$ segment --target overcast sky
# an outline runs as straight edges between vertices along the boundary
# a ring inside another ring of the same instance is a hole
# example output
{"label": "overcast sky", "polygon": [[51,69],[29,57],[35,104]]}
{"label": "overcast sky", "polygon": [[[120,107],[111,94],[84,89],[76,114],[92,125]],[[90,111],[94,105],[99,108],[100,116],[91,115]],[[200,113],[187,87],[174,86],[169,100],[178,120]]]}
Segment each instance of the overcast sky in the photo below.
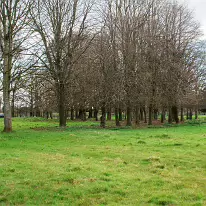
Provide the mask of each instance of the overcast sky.
{"label": "overcast sky", "polygon": [[200,22],[202,30],[203,30],[204,34],[204,38],[206,39],[206,0],[180,0],[178,1],[185,2],[187,4],[190,9],[194,11],[194,15],[196,19]]}

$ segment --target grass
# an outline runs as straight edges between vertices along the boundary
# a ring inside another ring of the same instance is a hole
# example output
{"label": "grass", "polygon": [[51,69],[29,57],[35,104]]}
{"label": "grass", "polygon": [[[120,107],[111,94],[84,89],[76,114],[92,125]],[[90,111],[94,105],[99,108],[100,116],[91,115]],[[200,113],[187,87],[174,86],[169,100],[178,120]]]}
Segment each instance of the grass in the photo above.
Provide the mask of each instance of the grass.
{"label": "grass", "polygon": [[[54,120],[48,121],[41,119],[20,119],[16,118],[13,122],[14,128],[14,132],[10,134],[0,133],[0,205],[82,205],[86,206],[97,205],[183,205],[196,205],[194,206],[206,205],[206,124],[187,124],[178,127],[150,128],[133,129],[129,128],[113,129],[115,128],[102,129],[98,128],[99,123],[93,122],[69,122],[70,127],[63,129],[58,129],[58,122]],[[3,120],[0,120],[0,128],[3,128]]]}

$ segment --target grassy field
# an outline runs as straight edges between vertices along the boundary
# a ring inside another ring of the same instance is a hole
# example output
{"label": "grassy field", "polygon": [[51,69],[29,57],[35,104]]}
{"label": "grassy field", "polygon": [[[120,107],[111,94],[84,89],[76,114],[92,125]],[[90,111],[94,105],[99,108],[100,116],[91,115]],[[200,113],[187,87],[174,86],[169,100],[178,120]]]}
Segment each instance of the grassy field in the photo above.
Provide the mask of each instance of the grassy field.
{"label": "grassy field", "polygon": [[[0,205],[82,205],[86,206],[97,205],[183,205],[206,205],[206,124],[189,123],[185,125],[161,128],[143,128],[139,129],[125,128],[118,129],[112,128],[102,129],[98,128],[99,123],[93,122],[69,122],[69,127],[63,130],[58,128],[58,122],[54,121],[48,121],[41,119],[17,119],[13,120],[14,128],[14,132],[10,134],[0,133]],[[3,121],[1,118],[0,123],[0,128],[3,129]]]}

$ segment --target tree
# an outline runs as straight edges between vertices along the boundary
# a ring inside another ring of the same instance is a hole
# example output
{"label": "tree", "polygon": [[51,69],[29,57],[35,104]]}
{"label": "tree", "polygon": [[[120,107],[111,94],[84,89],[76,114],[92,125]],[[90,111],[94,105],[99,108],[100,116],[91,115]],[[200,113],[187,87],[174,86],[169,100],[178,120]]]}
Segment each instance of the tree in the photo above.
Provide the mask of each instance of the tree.
{"label": "tree", "polygon": [[76,64],[81,56],[85,51],[90,43],[93,37],[88,36],[89,28],[88,20],[90,12],[92,8],[92,1],[70,0],[38,0],[32,12],[33,20],[33,30],[38,33],[41,38],[43,44],[45,57],[42,62],[43,62],[48,71],[48,73],[54,81],[55,85],[56,93],[58,96],[58,104],[59,116],[60,120],[59,125],[62,127],[66,126],[66,90],[67,86],[70,82],[71,74],[75,64]]}
{"label": "tree", "polygon": [[29,20],[28,16],[32,5],[32,1],[28,0],[1,0],[0,7],[0,47],[2,55],[3,63],[3,91],[4,113],[4,132],[12,132],[11,104],[10,106],[10,89],[11,73],[13,65],[13,57],[20,52],[20,49],[27,38],[28,32],[29,31],[24,28],[28,27]]}

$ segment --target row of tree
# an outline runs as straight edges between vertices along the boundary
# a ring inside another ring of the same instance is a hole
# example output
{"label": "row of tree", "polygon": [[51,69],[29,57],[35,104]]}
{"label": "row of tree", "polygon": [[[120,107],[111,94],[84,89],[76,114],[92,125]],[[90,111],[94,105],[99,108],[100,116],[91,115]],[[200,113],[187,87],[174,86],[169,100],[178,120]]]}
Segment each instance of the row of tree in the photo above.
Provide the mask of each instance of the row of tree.
{"label": "row of tree", "polygon": [[69,111],[71,119],[78,118],[86,121],[86,112],[89,112],[89,118],[93,117],[98,118],[98,111],[101,110],[101,126],[105,128],[106,112],[111,119],[111,113],[115,113],[116,126],[119,126],[124,111],[127,125],[132,125],[132,119],[137,125],[141,119],[151,125],[161,111],[161,119],[163,123],[167,112],[169,124],[173,121],[179,122],[179,109],[181,113],[181,120],[183,120],[184,108],[198,112],[205,85],[205,51],[206,45],[204,41],[197,42],[201,34],[198,23],[194,20],[191,12],[183,5],[173,1],[167,0],[102,0],[98,2],[81,0],[2,0],[0,4],[0,40],[2,64],[2,77],[5,124],[4,131],[8,132],[12,130],[11,117],[15,115],[15,108],[29,106],[31,115],[40,116],[42,112],[46,112],[47,116],[53,111],[59,111],[59,126],[65,126]]}

